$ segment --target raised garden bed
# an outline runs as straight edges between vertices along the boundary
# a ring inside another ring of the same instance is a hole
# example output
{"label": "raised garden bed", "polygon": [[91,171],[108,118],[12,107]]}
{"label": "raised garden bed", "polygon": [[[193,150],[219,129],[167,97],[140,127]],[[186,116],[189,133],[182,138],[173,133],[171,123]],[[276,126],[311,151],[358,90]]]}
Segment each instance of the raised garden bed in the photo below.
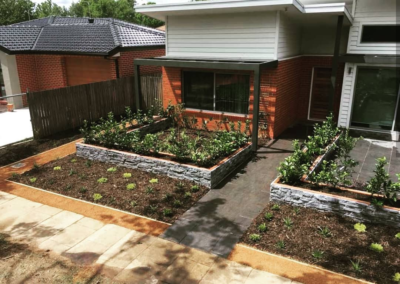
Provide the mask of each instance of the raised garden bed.
{"label": "raised garden bed", "polygon": [[[399,255],[400,239],[395,237],[399,230],[388,226],[366,224],[366,232],[362,233],[357,232],[354,228],[356,222],[349,218],[344,218],[336,214],[320,212],[309,208],[300,208],[285,204],[278,205],[270,204],[253,222],[241,239],[241,242],[257,249],[291,258],[360,279],[363,279],[377,283],[394,283],[393,278],[396,273],[400,273],[400,259]],[[384,251],[380,253],[370,249],[372,243],[382,244]],[[357,272],[351,263],[360,263],[361,271]],[[271,220],[265,217],[265,213],[272,213]],[[287,224],[291,223],[290,228],[285,225],[284,218]]]}
{"label": "raised garden bed", "polygon": [[64,158],[56,160],[39,167],[35,167],[31,170],[21,175],[13,175],[10,180],[75,198],[104,205],[169,223],[173,223],[178,218],[202,197],[209,190],[205,187],[188,181],[180,181],[169,177],[143,171],[119,167],[112,164],[88,160],[75,155],[71,155]]}

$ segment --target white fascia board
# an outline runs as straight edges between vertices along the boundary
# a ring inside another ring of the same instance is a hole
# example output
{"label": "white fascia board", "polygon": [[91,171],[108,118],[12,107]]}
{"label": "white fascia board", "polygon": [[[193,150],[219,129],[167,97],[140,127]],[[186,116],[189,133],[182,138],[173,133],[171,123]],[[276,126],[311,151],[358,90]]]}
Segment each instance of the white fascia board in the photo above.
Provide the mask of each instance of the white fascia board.
{"label": "white fascia board", "polygon": [[343,13],[348,19],[350,23],[353,23],[353,18],[351,14],[348,10],[346,6],[346,3],[333,3],[331,4],[321,4],[307,5],[303,6],[303,13],[332,13]]}

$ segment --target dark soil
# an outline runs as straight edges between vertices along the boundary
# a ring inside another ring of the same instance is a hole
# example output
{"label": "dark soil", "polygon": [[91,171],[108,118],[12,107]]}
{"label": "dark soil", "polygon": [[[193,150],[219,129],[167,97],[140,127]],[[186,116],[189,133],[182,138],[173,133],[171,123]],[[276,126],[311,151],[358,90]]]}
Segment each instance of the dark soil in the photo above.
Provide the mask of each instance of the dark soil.
{"label": "dark soil", "polygon": [[[241,237],[241,242],[261,250],[290,257],[300,261],[320,266],[329,270],[378,283],[394,283],[392,279],[396,272],[400,272],[400,241],[394,237],[400,230],[386,226],[367,224],[366,233],[358,233],[354,228],[355,221],[332,214],[319,212],[315,210],[306,208],[298,208],[299,212],[295,213],[295,207],[288,205],[280,205],[280,209],[276,211],[272,210],[273,204],[270,204],[253,222],[245,234]],[[371,243],[380,243],[384,248],[384,252],[380,253],[372,251],[368,248]],[[352,267],[351,261],[360,263],[363,270],[357,274]],[[319,228],[329,228],[331,236],[325,237],[319,233]],[[290,229],[284,226],[283,218],[291,218],[293,224]],[[250,240],[250,234],[257,234],[261,235],[261,240],[256,242]],[[317,259],[311,254],[317,250],[324,252],[321,259]],[[260,232],[258,226],[264,222],[267,227],[267,232]],[[273,212],[273,220],[269,221],[264,217],[266,212]],[[278,248],[276,243],[280,240],[284,241],[285,249]]]}
{"label": "dark soil", "polygon": [[9,145],[4,147],[0,148],[0,166],[4,166],[18,161],[51,149],[73,141],[82,137],[78,132],[74,131],[68,131],[60,134],[55,135],[46,139],[34,140],[29,140],[16,144]]}
{"label": "dark soil", "polygon": [[[97,203],[137,214],[142,215],[165,222],[171,223],[186,211],[209,190],[205,187],[199,186],[198,191],[192,189],[193,183],[186,181],[180,181],[169,177],[132,169],[120,167],[111,164],[88,160],[78,157],[74,154],[47,164],[18,176],[11,178],[11,180],[47,190],[91,202],[94,202],[94,194],[101,194],[102,198]],[[128,191],[127,185],[133,183],[137,186],[133,189]],[[122,177],[124,173],[131,173],[131,178],[126,178]],[[116,172],[108,172],[107,170],[113,167],[117,167]],[[101,178],[106,178],[108,182],[102,183],[97,182]],[[164,209],[171,209],[171,215],[165,212]],[[150,183],[151,179],[158,179],[157,183]],[[54,170],[54,167],[61,167],[61,170]],[[31,181],[32,178],[36,178],[36,181]]]}

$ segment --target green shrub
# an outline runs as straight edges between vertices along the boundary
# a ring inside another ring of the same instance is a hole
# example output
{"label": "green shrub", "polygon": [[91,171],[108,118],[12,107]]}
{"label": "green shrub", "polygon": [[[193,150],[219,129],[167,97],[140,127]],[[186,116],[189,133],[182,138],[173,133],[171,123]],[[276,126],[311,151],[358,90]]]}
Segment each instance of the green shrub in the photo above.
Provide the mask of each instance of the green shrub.
{"label": "green shrub", "polygon": [[322,259],[324,255],[324,252],[319,250],[315,250],[312,252],[312,256],[316,259]]}
{"label": "green shrub", "polygon": [[173,203],[173,206],[176,207],[182,207],[183,204],[182,203],[180,200],[175,199]]}
{"label": "green shrub", "polygon": [[326,238],[330,237],[332,236],[331,232],[328,227],[318,227],[318,233],[322,236]]}
{"label": "green shrub", "polygon": [[201,188],[197,185],[193,185],[191,188],[191,191],[194,192],[198,192],[200,189]]}
{"label": "green shrub", "polygon": [[149,207],[148,207],[150,212],[155,213],[157,211],[158,207],[158,205],[149,205]]}
{"label": "green shrub", "polygon": [[76,163],[78,161],[75,159],[71,159],[70,163],[71,162],[72,163]]}
{"label": "green shrub", "polygon": [[40,167],[36,162],[33,164],[32,170],[38,170]]}
{"label": "green shrub", "polygon": [[136,184],[135,183],[131,183],[127,185],[126,188],[128,190],[134,190],[136,188]]}
{"label": "green shrub", "polygon": [[96,202],[103,198],[103,196],[101,194],[97,193],[96,192],[93,196],[94,201]]}
{"label": "green shrub", "polygon": [[61,170],[61,166],[57,166],[52,169],[55,171],[60,171]]}
{"label": "green shrub", "polygon": [[137,202],[133,200],[133,201],[130,202],[130,204],[132,207],[136,207],[137,206]]}
{"label": "green shrub", "polygon": [[395,275],[393,277],[393,281],[398,282],[400,283],[400,273],[395,273]]}
{"label": "green shrub", "polygon": [[124,173],[123,176],[123,178],[131,178],[132,176],[132,174],[130,173]]}
{"label": "green shrub", "polygon": [[376,243],[372,243],[369,248],[370,248],[370,250],[380,253],[384,251],[383,246],[380,244]]}
{"label": "green shrub", "polygon": [[166,193],[163,198],[164,201],[167,201],[172,199],[173,195],[170,193]]}
{"label": "green shrub", "polygon": [[400,240],[400,232],[396,234],[395,237],[396,239]]}
{"label": "green shrub", "polygon": [[265,223],[263,223],[258,226],[258,230],[261,232],[266,232],[267,231],[267,227]]}
{"label": "green shrub", "polygon": [[163,210],[163,215],[166,217],[171,217],[173,214],[172,209],[166,208]]}
{"label": "green shrub", "polygon": [[72,189],[72,185],[70,184],[69,184],[65,186],[64,191],[70,191]]}
{"label": "green shrub", "polygon": [[102,177],[98,179],[97,182],[101,184],[105,183],[109,180],[106,178]]}
{"label": "green shrub", "polygon": [[299,207],[295,207],[294,209],[294,213],[297,215],[299,215],[301,210],[300,209]]}
{"label": "green shrub", "polygon": [[251,234],[249,237],[251,241],[256,242],[260,241],[261,240],[261,236],[258,234]]}
{"label": "green shrub", "polygon": [[158,183],[158,179],[154,178],[149,181],[151,184],[155,184]]}
{"label": "green shrub", "polygon": [[286,248],[286,244],[285,244],[284,240],[280,240],[276,243],[276,247],[280,249],[285,249]]}
{"label": "green shrub", "polygon": [[145,192],[145,193],[150,194],[154,193],[154,191],[153,187],[149,186],[147,186]]}
{"label": "green shrub", "polygon": [[280,206],[278,204],[274,204],[271,208],[271,210],[275,211],[279,211],[280,210]]}
{"label": "green shrub", "polygon": [[291,218],[287,217],[283,219],[284,225],[286,227],[289,229],[291,229],[293,225],[293,220],[292,222]]}
{"label": "green shrub", "polygon": [[35,183],[37,180],[37,178],[35,177],[33,177],[29,179],[30,183]]}
{"label": "green shrub", "polygon": [[367,228],[365,224],[360,223],[356,223],[354,226],[354,228],[357,232],[361,233],[365,233],[366,232],[366,228]]}
{"label": "green shrub", "polygon": [[18,173],[12,173],[11,176],[11,178],[16,178],[20,177],[20,174]]}
{"label": "green shrub", "polygon": [[288,157],[282,162],[278,168],[280,175],[280,182],[291,185],[298,183],[305,173],[307,173],[309,166],[311,162],[309,158],[307,158],[307,153],[303,152],[301,148],[298,140],[293,141],[294,153]]}
{"label": "green shrub", "polygon": [[189,192],[185,192],[184,197],[184,198],[188,199],[192,197],[192,194]]}
{"label": "green shrub", "polygon": [[271,221],[273,218],[273,213],[271,212],[267,212],[264,214],[264,218],[269,221]]}
{"label": "green shrub", "polygon": [[378,208],[382,208],[384,206],[384,202],[385,201],[381,200],[375,198],[372,198],[371,200],[371,204],[376,207]]}
{"label": "green shrub", "polygon": [[85,187],[81,187],[79,190],[80,193],[86,193],[87,192],[87,188]]}
{"label": "green shrub", "polygon": [[90,168],[92,164],[91,160],[86,160],[85,163],[86,167]]}
{"label": "green shrub", "polygon": [[113,173],[117,171],[117,168],[115,167],[110,167],[112,168],[109,168],[108,167],[107,172],[109,172]]}
{"label": "green shrub", "polygon": [[350,261],[352,265],[353,270],[357,273],[361,273],[362,271],[362,267],[360,261],[358,260],[355,262],[354,263],[351,259]]}
{"label": "green shrub", "polygon": [[183,182],[179,182],[177,183],[176,183],[175,187],[177,192],[183,192],[184,190],[185,185],[184,184]]}
{"label": "green shrub", "polygon": [[76,172],[76,171],[72,169],[71,168],[68,175],[71,176],[77,173]]}

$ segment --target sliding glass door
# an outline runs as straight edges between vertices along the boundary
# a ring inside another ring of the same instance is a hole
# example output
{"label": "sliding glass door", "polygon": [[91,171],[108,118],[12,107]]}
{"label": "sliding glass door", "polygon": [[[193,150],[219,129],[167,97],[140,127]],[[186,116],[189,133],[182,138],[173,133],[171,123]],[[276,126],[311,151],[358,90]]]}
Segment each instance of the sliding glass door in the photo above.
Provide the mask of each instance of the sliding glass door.
{"label": "sliding glass door", "polygon": [[352,111],[351,126],[356,127],[369,128],[379,130],[385,130],[390,131],[394,129],[395,121],[399,119],[395,117],[397,112],[400,81],[400,73],[397,68],[359,67],[357,72],[357,76],[354,91],[353,109]]}

